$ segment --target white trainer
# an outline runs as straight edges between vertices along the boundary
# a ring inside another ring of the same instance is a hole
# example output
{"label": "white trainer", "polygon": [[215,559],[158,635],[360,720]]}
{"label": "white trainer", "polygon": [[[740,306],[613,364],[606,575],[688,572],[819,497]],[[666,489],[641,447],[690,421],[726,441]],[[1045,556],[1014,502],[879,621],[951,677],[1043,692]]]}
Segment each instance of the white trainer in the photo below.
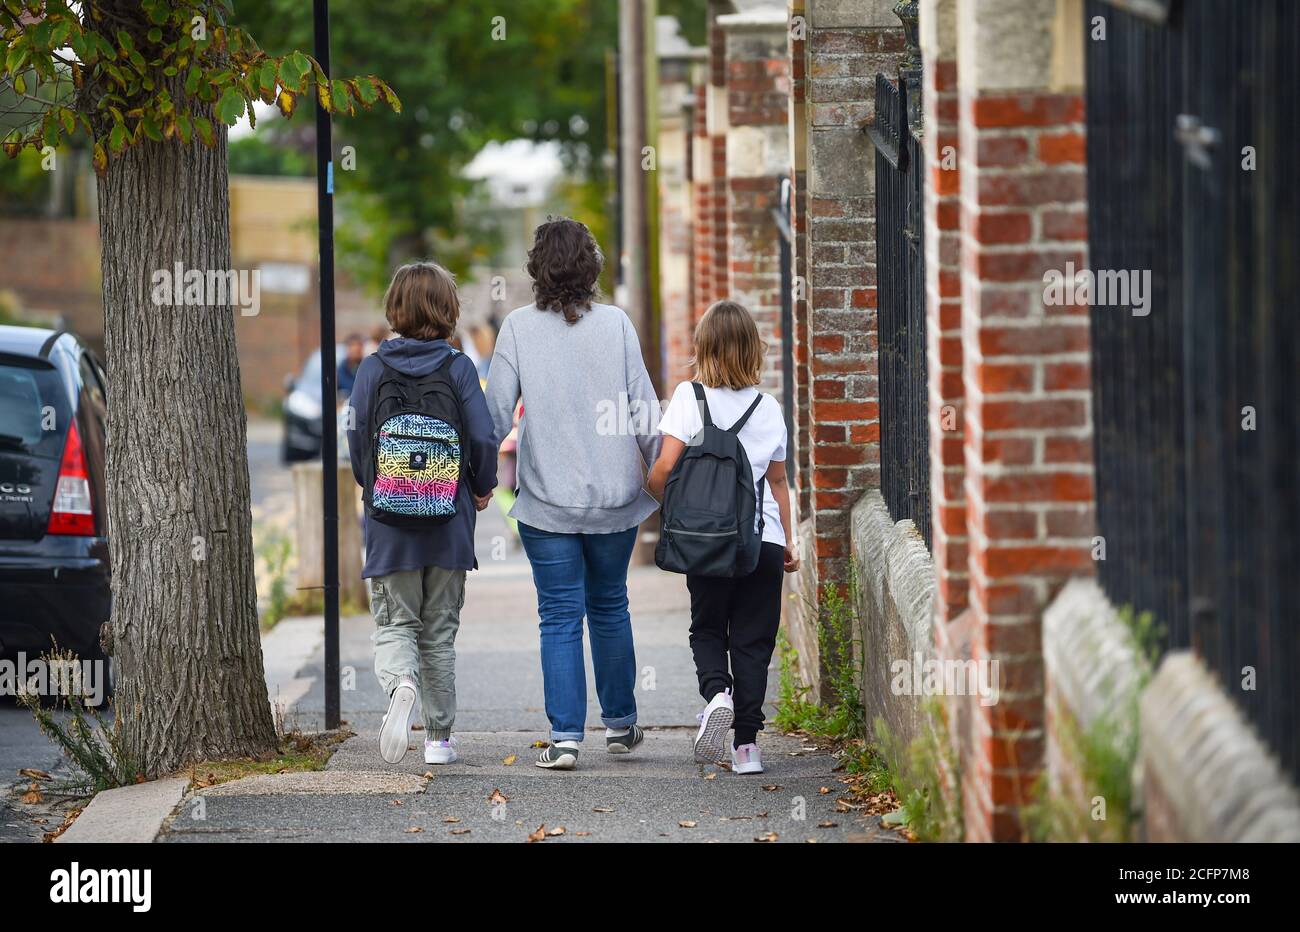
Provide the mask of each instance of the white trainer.
{"label": "white trainer", "polygon": [[424,740],[424,759],[426,764],[437,765],[454,763],[459,759],[455,747],[457,739],[453,736],[446,740]]}
{"label": "white trainer", "polygon": [[409,744],[410,718],[417,697],[416,683],[411,677],[405,676],[400,679],[391,696],[388,711],[383,718],[379,738],[381,758],[391,764],[399,763],[407,752]]}
{"label": "white trainer", "polygon": [[714,696],[702,712],[696,715],[700,725],[693,743],[694,759],[701,763],[716,763],[725,759],[724,750],[727,736],[734,721],[734,707],[732,697],[729,690],[724,690]]}
{"label": "white trainer", "polygon": [[733,772],[737,774],[755,774],[764,772],[761,756],[758,746],[754,743],[750,743],[732,749],[731,755]]}

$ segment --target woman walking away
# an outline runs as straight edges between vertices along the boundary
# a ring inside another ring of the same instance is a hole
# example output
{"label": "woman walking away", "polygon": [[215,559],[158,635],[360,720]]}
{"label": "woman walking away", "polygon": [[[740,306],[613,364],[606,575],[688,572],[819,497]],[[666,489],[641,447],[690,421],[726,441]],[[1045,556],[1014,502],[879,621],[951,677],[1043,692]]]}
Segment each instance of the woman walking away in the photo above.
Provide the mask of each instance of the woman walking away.
{"label": "woman walking away", "polygon": [[385,296],[386,318],[399,338],[386,340],[359,366],[352,395],[353,425],[347,432],[354,476],[364,489],[366,554],[363,575],[369,581],[371,608],[375,621],[375,670],[390,702],[380,732],[380,754],[388,763],[398,763],[407,752],[411,714],[418,691],[425,724],[425,763],[446,764],[457,760],[452,733],[456,710],[454,644],[464,599],[467,570],[477,567],[474,552],[475,511],[485,507],[496,481],[496,449],[492,424],[474,364],[447,343],[457,326],[460,307],[453,276],[434,262],[418,262],[398,269]]}
{"label": "woman walking away", "polygon": [[736,432],[755,479],[755,529],[761,538],[756,569],[741,577],[686,574],[691,601],[690,641],[701,695],[707,704],[698,717],[700,724],[694,743],[695,759],[707,763],[724,758],[723,740],[734,722],[734,739],[730,751],[735,774],[762,773],[763,767],[755,736],[763,726],[768,669],[775,646],[781,611],[782,572],[795,573],[800,562],[785,529],[792,527],[785,464],[787,438],[782,410],[774,397],[758,392],[765,348],[752,317],[741,304],[723,300],[710,307],[696,328],[694,350],[698,383],[684,382],[678,386],[660,424],[664,446],[648,480],[650,491],[661,498],[670,475],[693,438],[708,424]]}
{"label": "woman walking away", "polygon": [[603,257],[585,225],[562,217],[539,225],[527,264],[536,302],[511,312],[499,330],[486,394],[499,441],[511,430],[515,406],[522,396],[524,411],[518,427],[518,495],[512,510],[537,588],[545,704],[552,744],[539,754],[538,767],[573,770],[585,732],[587,697],[583,644],[583,616],[590,632],[592,661],[608,753],[629,753],[642,741],[634,694],[636,666],[627,593],[627,571],[639,524],[655,510],[655,502],[643,489],[645,471],[659,446],[653,420],[658,405],[633,326],[622,309],[594,302]]}

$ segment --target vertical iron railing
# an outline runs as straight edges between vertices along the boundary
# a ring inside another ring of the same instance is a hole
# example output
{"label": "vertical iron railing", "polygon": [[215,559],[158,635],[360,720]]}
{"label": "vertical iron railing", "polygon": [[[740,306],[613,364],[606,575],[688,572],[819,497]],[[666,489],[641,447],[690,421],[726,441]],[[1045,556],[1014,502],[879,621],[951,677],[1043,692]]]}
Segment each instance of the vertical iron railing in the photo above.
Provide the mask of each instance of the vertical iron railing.
{"label": "vertical iron railing", "polygon": [[1192,648],[1204,659],[1293,777],[1300,776],[1300,570],[1300,326],[1293,305],[1300,282],[1300,195],[1286,173],[1300,141],[1300,69],[1291,42],[1300,32],[1300,5],[1286,0],[1211,0],[1171,6],[1168,17],[1141,18],[1102,0],[1089,0],[1085,17],[1106,17],[1107,40],[1087,43],[1087,83],[1090,269],[1150,271],[1149,315],[1135,317],[1127,308],[1095,306],[1091,312],[1098,523],[1107,551],[1099,566],[1100,580],[1114,604],[1151,614],[1164,630],[1164,648]]}
{"label": "vertical iron railing", "polygon": [[915,16],[910,21],[900,12],[909,35],[909,54],[895,80],[880,72],[876,76],[875,122],[867,130],[876,148],[876,246],[880,446],[882,494],[894,521],[911,518],[929,548],[931,544],[931,493],[929,477],[929,455],[923,188],[925,166],[920,134],[920,59],[914,48]]}

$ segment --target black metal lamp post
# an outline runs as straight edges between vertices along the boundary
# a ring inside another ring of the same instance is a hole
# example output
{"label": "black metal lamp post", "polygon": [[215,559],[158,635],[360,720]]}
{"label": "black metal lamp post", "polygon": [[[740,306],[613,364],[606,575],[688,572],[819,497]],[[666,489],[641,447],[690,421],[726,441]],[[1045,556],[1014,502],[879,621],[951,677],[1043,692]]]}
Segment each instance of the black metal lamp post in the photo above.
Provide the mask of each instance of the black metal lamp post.
{"label": "black metal lamp post", "polygon": [[[339,602],[337,421],[336,417],[337,369],[335,326],[333,180],[331,118],[316,96],[316,145],[319,245],[320,347],[321,357],[323,518],[324,660],[325,728],[336,729],[340,726]],[[313,0],[314,52],[327,80],[331,74],[328,0]]]}

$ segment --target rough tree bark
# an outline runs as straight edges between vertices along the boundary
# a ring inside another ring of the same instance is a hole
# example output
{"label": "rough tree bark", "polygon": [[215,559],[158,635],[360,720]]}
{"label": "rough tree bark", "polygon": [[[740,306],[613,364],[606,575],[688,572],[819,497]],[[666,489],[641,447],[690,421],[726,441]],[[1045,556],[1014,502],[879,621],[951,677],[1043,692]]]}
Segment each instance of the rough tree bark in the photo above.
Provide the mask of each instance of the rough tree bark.
{"label": "rough tree bark", "polygon": [[265,684],[255,594],[245,418],[231,305],[156,306],[151,299],[151,277],[157,269],[224,270],[231,268],[226,131],[220,126],[217,147],[145,142],[111,159],[99,189],[106,356],[110,377],[107,467],[108,522],[113,573],[112,653],[117,667],[116,712],[127,750],[150,777],[205,759],[261,755],[275,750],[276,740]]}

